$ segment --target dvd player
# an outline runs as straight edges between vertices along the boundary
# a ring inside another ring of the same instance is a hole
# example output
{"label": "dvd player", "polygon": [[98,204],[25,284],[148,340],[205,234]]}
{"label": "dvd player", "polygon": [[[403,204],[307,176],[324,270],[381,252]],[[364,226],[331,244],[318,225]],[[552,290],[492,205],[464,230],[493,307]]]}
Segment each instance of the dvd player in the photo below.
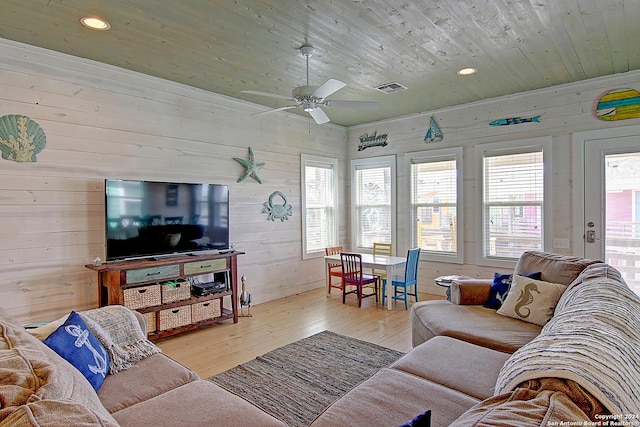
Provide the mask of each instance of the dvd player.
{"label": "dvd player", "polygon": [[227,283],[221,282],[209,282],[205,283],[193,283],[191,286],[191,291],[192,295],[197,296],[205,296],[228,291]]}

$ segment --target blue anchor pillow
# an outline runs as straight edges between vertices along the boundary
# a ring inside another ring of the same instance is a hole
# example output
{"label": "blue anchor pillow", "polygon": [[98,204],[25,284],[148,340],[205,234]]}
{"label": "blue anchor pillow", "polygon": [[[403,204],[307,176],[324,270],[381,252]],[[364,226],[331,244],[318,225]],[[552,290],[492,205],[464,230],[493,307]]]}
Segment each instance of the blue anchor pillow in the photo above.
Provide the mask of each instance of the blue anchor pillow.
{"label": "blue anchor pillow", "polygon": [[[491,288],[489,299],[484,305],[484,307],[496,309],[500,308],[504,301],[508,293],[512,283],[513,278],[513,274],[505,274],[495,273]],[[526,277],[538,280],[541,280],[541,272],[536,272],[524,275]]]}
{"label": "blue anchor pillow", "polygon": [[66,321],[44,341],[45,344],[70,363],[84,375],[96,391],[100,388],[103,383],[105,378],[109,371],[110,359],[108,354],[105,349],[99,341],[88,328],[83,320],[76,312],[72,311]]}

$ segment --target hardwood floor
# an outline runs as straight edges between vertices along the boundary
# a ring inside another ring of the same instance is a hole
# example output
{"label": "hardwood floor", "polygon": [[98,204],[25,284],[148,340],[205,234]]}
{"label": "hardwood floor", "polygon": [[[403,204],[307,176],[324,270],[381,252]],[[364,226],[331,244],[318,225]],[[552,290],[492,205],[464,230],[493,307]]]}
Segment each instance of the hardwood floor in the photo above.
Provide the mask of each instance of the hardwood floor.
{"label": "hardwood floor", "polygon": [[[348,296],[347,304],[342,304],[341,294],[336,290],[327,298],[324,288],[314,290],[250,307],[252,317],[241,317],[238,323],[227,322],[158,341],[157,345],[168,355],[196,372],[200,377],[205,378],[245,362],[276,348],[322,331],[328,330],[405,352],[411,349],[411,332],[409,311],[404,309],[403,303],[394,301],[394,309],[390,311],[376,304],[373,298],[363,299],[362,308],[357,308],[357,301],[354,295]],[[441,299],[442,297],[420,293],[420,300]]]}

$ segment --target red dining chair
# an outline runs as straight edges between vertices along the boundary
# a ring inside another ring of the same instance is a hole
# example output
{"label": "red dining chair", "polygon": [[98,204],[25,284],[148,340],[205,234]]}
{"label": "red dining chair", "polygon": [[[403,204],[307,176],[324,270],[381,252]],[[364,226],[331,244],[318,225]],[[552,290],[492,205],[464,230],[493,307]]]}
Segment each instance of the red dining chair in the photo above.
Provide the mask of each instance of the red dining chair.
{"label": "red dining chair", "polygon": [[[341,290],[343,289],[342,280],[342,268],[340,263],[331,263],[327,265],[328,271],[328,284],[327,282],[328,290],[328,294],[332,293],[331,292],[331,288],[337,288]],[[335,255],[340,254],[343,250],[343,246],[337,246],[333,247],[325,247],[325,255]],[[340,282],[335,284],[331,278],[336,277],[340,278]]]}
{"label": "red dining chair", "polygon": [[[355,293],[358,298],[358,307],[361,307],[362,299],[374,295],[378,303],[378,290],[379,276],[363,273],[362,266],[362,258],[361,254],[353,253],[341,253],[342,278],[343,290],[343,304],[345,303],[347,294]],[[363,290],[373,284],[373,292],[365,294]],[[356,288],[348,291],[347,287]]]}

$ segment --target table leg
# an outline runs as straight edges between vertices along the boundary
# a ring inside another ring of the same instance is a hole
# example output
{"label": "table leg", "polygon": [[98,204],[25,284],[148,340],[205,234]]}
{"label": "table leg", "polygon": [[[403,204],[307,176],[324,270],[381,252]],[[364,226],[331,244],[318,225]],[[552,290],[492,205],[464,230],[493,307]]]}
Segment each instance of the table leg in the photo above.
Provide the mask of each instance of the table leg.
{"label": "table leg", "polygon": [[386,269],[386,288],[387,304],[387,308],[388,310],[392,310],[392,300],[393,302],[392,293],[392,288],[393,290],[392,284],[393,266],[387,264]]}
{"label": "table leg", "polygon": [[329,294],[329,289],[331,277],[330,277],[328,269],[329,263],[329,262],[326,258],[325,261],[325,294],[328,298]]}

